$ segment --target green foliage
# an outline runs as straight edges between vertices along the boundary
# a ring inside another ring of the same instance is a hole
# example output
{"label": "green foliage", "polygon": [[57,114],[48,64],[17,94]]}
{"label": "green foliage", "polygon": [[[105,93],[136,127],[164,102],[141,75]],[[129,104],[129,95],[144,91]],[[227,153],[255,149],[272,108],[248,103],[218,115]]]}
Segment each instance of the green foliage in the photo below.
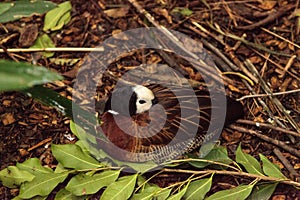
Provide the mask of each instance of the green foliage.
{"label": "green foliage", "polygon": [[14,188],[21,185],[21,183],[25,183],[24,182],[33,180],[35,176],[27,171],[21,170],[18,167],[14,166],[10,166],[0,171],[0,180],[1,180],[3,185],[7,187]]}
{"label": "green foliage", "polygon": [[27,199],[30,198],[37,196],[46,196],[51,193],[51,192],[57,185],[65,180],[68,175],[68,172],[58,173],[50,172],[52,173],[43,173],[39,175],[36,176],[33,180],[29,182],[25,182],[25,183],[21,185],[20,189],[19,198]]}
{"label": "green foliage", "polygon": [[[55,47],[55,45],[51,39],[47,34],[43,34],[39,36],[35,42],[30,48],[32,49],[36,48],[43,49],[47,48],[51,48]],[[43,56],[48,58],[53,56],[54,54],[54,52],[42,52]]]}
{"label": "green foliage", "polygon": [[189,184],[189,187],[188,187],[186,192],[183,197],[187,200],[200,200],[204,199],[207,192],[209,192],[210,189],[212,184],[212,180],[213,176],[209,177],[211,178],[206,178],[194,181]]}
{"label": "green foliage", "polygon": [[172,13],[179,13],[184,16],[189,16],[193,14],[193,11],[187,8],[179,7],[175,7],[172,11]]}
{"label": "green foliage", "polygon": [[236,152],[236,161],[242,165],[247,171],[248,172],[253,174],[262,175],[263,175],[263,172],[261,168],[260,164],[255,158],[250,155],[243,152],[241,148],[241,144],[240,144]]}
{"label": "green foliage", "polygon": [[275,177],[281,179],[287,179],[281,172],[279,166],[269,161],[264,155],[260,154],[259,155],[261,160],[263,164],[263,170],[266,175],[271,177]]}
{"label": "green foliage", "polygon": [[63,77],[58,74],[47,69],[46,68],[33,65],[23,62],[17,62],[6,60],[0,60],[0,91],[20,90],[32,87],[32,86],[63,79]]}
{"label": "green foliage", "polygon": [[247,199],[250,200],[269,200],[272,195],[274,192],[276,188],[278,183],[270,183],[266,184],[263,184],[255,186],[251,194],[250,195]]}
{"label": "green foliage", "polygon": [[252,184],[248,185],[240,185],[232,189],[231,189],[220,191],[212,195],[205,199],[208,200],[221,200],[236,199],[243,200],[241,199],[246,199],[250,194],[254,185],[250,185]]}
{"label": "green foliage", "polygon": [[50,1],[36,0],[35,1],[29,0],[21,0],[23,1],[5,2],[1,2],[0,5],[0,23],[3,23],[17,20],[23,17],[27,17],[36,14],[42,14],[56,7],[56,4]]}
{"label": "green foliage", "polygon": [[125,176],[120,178],[115,182],[111,183],[104,192],[101,197],[101,200],[109,200],[113,199],[124,200],[128,199],[131,196],[135,186],[137,178],[137,174],[133,174],[135,175]]}
{"label": "green foliage", "polygon": [[[177,199],[200,200],[205,198],[210,199],[263,199],[267,199],[271,196],[280,180],[286,179],[282,174],[277,166],[272,163],[265,157],[261,155],[263,173],[261,177],[263,179],[266,175],[272,177],[277,182],[270,182],[261,184],[257,180],[248,185],[241,185],[231,189],[220,191],[208,197],[206,196],[212,187],[213,174],[208,178],[203,178],[199,177],[195,174],[191,175],[188,179],[165,188],[161,188],[154,184],[149,183],[143,176],[138,176],[138,173],[120,177],[121,169],[113,170],[99,162],[89,155],[87,151],[82,151],[80,147],[76,144],[56,145],[52,144],[52,148],[53,154],[59,162],[55,171],[47,167],[42,166],[37,158],[32,158],[22,163],[17,163],[17,165],[8,167],[0,172],[0,179],[3,185],[12,188],[20,187],[20,193],[17,199],[25,199],[37,197],[42,198],[47,197],[59,183],[65,181],[67,177],[70,177],[64,188],[57,192],[55,199],[83,199],[104,189],[101,199],[141,199],[146,200],[155,199],[160,200],[171,199],[175,200]],[[249,158],[253,161],[254,157],[250,157],[243,154],[240,146],[236,154],[242,154],[243,166],[249,163]],[[219,152],[220,148],[217,147],[215,152]],[[248,173],[257,176],[255,169],[254,173]],[[214,165],[219,164],[215,161]]]}
{"label": "green foliage", "polygon": [[71,11],[72,7],[70,1],[66,1],[58,5],[58,7],[53,9],[46,14],[44,22],[44,26],[43,30],[46,31],[50,30],[53,31],[59,30],[66,24],[71,20]]}
{"label": "green foliage", "polygon": [[[43,29],[45,32],[56,31],[61,30],[65,24],[67,24],[71,19],[71,12],[72,6],[70,2],[71,1],[66,1],[60,4],[55,8],[46,13]],[[35,42],[30,48],[39,48],[37,49],[53,48],[56,46],[48,34],[44,33],[39,35],[39,36]],[[53,57],[54,53],[52,52],[43,52],[42,55],[47,58]]]}
{"label": "green foliage", "polygon": [[[226,148],[222,146],[218,146],[214,148],[203,158],[201,159],[205,160],[212,161],[225,164],[226,165],[227,165],[233,162],[228,156],[228,153]],[[211,162],[199,161],[191,161],[190,164],[195,167],[199,168],[203,168],[207,166],[212,164]],[[219,167],[221,166],[219,165],[215,165]]]}
{"label": "green foliage", "polygon": [[99,191],[101,188],[109,186],[112,183],[118,178],[120,171],[107,170],[101,173],[97,174],[95,174],[90,176],[86,174],[82,173],[79,174],[75,176],[71,179],[66,187],[66,190],[70,191],[73,195],[79,196],[87,194],[93,194]]}
{"label": "green foliage", "polygon": [[169,200],[181,200],[184,195],[186,192],[189,186],[189,183],[185,185],[183,189],[182,189],[178,192],[175,194],[173,194],[166,199]]}
{"label": "green foliage", "polygon": [[83,152],[80,147],[75,144],[57,145],[52,144],[51,149],[53,154],[58,161],[62,164],[64,168],[70,168],[80,170],[98,168],[102,166],[99,162],[89,155]]}

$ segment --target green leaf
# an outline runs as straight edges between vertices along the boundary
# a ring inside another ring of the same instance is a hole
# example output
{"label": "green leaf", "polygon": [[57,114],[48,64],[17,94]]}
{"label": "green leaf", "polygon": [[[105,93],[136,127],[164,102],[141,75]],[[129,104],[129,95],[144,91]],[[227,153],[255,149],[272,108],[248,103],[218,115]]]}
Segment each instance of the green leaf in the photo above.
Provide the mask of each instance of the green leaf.
{"label": "green leaf", "polygon": [[72,193],[65,189],[61,189],[55,196],[54,200],[79,200],[83,199],[82,200],[86,198],[84,197],[78,197],[72,194]]}
{"label": "green leaf", "polygon": [[264,175],[259,162],[253,157],[250,155],[243,152],[241,148],[241,144],[240,143],[236,152],[236,161],[244,166],[245,169],[250,173],[264,176]]}
{"label": "green leaf", "polygon": [[193,14],[193,11],[187,8],[182,8],[184,9],[181,9],[180,13],[184,16],[189,16]]}
{"label": "green leaf", "polygon": [[59,183],[63,182],[68,175],[70,173],[44,173],[35,177],[32,181],[22,184],[20,188],[20,192],[18,197],[27,199],[36,196],[45,196],[51,193],[51,192]]}
{"label": "green leaf", "polygon": [[13,5],[14,4],[10,3],[1,2],[0,5],[0,18],[1,20],[1,15],[13,7]]}
{"label": "green leaf", "polygon": [[187,200],[200,200],[204,199],[204,198],[206,194],[210,189],[212,184],[212,176],[209,178],[207,178],[199,180],[194,181],[190,183],[185,194],[184,195],[184,199]]}
{"label": "green leaf", "polygon": [[[228,153],[226,148],[221,146],[216,146],[218,147],[215,147],[202,159],[207,160],[218,162],[225,164],[229,164],[233,162],[228,156]],[[207,165],[211,165],[211,163],[204,162],[200,161],[190,161],[192,162],[188,162],[193,166],[199,168],[203,168],[207,166]]]}
{"label": "green leaf", "polygon": [[212,195],[205,199],[208,200],[225,200],[234,199],[243,200],[247,198],[250,194],[252,190],[253,186],[254,185],[242,185],[235,187],[236,188],[220,191]]}
{"label": "green leaf", "polygon": [[170,12],[175,13],[179,13],[184,16],[189,16],[193,14],[193,11],[187,8],[183,7],[176,7]]}
{"label": "green leaf", "polygon": [[102,166],[99,162],[92,157],[83,152],[80,147],[74,144],[56,145],[52,144],[51,146],[52,152],[54,156],[58,161],[60,163],[66,168],[70,168],[80,170],[97,168]]}
{"label": "green leaf", "polygon": [[173,189],[163,189],[165,188],[161,189],[161,191],[154,195],[154,199],[157,200],[164,200],[168,198],[169,197],[172,190]]}
{"label": "green leaf", "polygon": [[50,30],[53,31],[61,29],[62,27],[70,21],[71,17],[70,12],[72,8],[70,1],[66,1],[58,5],[58,7],[50,11],[46,14],[44,22],[44,26],[43,30],[46,31]]}
{"label": "green leaf", "polygon": [[41,173],[51,173],[53,172],[51,168],[47,167],[43,167],[41,164],[39,159],[37,158],[31,158],[22,163],[17,163],[17,165],[16,165],[20,170],[24,170],[29,172],[35,175],[37,175]]}
{"label": "green leaf", "polygon": [[275,164],[269,161],[264,155],[260,154],[259,155],[261,160],[263,164],[263,170],[266,175],[272,177],[282,179],[287,179],[281,172],[281,171],[278,165]]}
{"label": "green leaf", "polygon": [[63,77],[58,74],[47,69],[43,67],[33,65],[23,62],[17,62],[6,60],[0,60],[0,91],[19,90],[32,87],[32,86],[63,79]]}
{"label": "green leaf", "polygon": [[117,179],[120,173],[120,171],[114,170],[108,170],[101,173],[93,175],[94,176],[89,176],[83,173],[77,175],[72,178],[66,187],[66,189],[76,196],[80,196],[88,194],[93,194],[97,192],[103,187],[105,187],[109,185]]}
{"label": "green leaf", "polygon": [[257,186],[256,185],[253,189],[253,191],[247,199],[248,200],[269,200],[274,192],[276,188],[278,183],[267,183],[269,184],[264,184]]}
{"label": "green leaf", "polygon": [[10,188],[15,188],[21,184],[22,183],[33,180],[35,176],[27,171],[21,170],[15,166],[10,166],[0,171],[0,179],[3,185]]}
{"label": "green leaf", "polygon": [[137,177],[138,174],[136,174],[129,176],[125,176],[120,178],[115,182],[109,185],[103,193],[101,197],[101,200],[109,200],[113,199],[124,200],[128,199],[132,194],[136,183]]}
{"label": "green leaf", "polygon": [[[55,45],[50,37],[46,34],[42,34],[42,35],[38,37],[34,44],[30,47],[30,49],[35,48],[41,49],[48,48],[54,48],[55,46]],[[49,58],[53,56],[54,54],[54,52],[45,52],[41,53],[47,58]]]}
{"label": "green leaf", "polygon": [[64,168],[64,166],[60,163],[58,163],[54,171],[54,173],[60,173],[69,171],[69,169]]}
{"label": "green leaf", "polygon": [[74,195],[70,192],[65,189],[61,189],[55,196],[54,200],[85,200],[89,199],[88,196],[76,196]]}
{"label": "green leaf", "polygon": [[137,193],[133,194],[132,198],[130,199],[133,200],[149,200],[153,199],[153,197],[156,193],[157,192],[161,190],[157,185],[149,185],[149,184],[144,187],[146,188],[139,189],[141,190]]}
{"label": "green leaf", "polygon": [[23,17],[27,17],[36,14],[42,14],[56,7],[56,4],[50,1],[34,0],[36,1],[28,0],[24,0],[20,1],[16,1],[8,3],[0,3],[0,23],[3,23],[12,21],[17,20]]}
{"label": "green leaf", "polygon": [[178,192],[179,193],[174,194],[167,198],[167,200],[181,200],[184,195],[186,192],[189,185],[188,183],[183,189]]}

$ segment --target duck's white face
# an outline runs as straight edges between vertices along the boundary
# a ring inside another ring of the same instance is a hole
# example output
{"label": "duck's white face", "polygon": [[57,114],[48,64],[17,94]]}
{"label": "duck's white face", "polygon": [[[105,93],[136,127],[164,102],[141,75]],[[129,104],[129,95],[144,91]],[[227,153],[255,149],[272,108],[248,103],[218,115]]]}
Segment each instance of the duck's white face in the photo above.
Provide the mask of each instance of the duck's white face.
{"label": "duck's white face", "polygon": [[136,102],[136,113],[141,113],[149,110],[154,103],[155,99],[155,97],[152,91],[146,87],[141,85],[138,85],[133,87],[133,91],[135,92],[137,97]]}

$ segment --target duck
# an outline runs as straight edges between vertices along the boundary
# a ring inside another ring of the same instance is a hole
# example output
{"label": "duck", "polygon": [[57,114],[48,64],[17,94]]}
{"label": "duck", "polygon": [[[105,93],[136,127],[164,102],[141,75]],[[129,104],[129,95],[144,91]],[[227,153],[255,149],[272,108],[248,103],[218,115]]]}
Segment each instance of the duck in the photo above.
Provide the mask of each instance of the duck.
{"label": "duck", "polygon": [[[141,163],[151,161],[157,163],[161,163],[178,158],[184,154],[191,152],[200,147],[207,138],[213,138],[226,126],[234,122],[243,116],[243,105],[239,102],[228,96],[223,97],[224,102],[220,101],[212,105],[212,98],[222,99],[222,94],[217,93],[212,95],[209,91],[201,89],[188,87],[153,84],[147,84],[145,85],[131,85],[118,88],[112,92],[105,104],[105,107],[101,117],[102,122],[100,128],[102,134],[108,139],[109,143],[97,139],[98,148],[101,148],[114,159],[127,162],[136,162]],[[224,112],[223,109],[227,110],[223,117],[217,114],[212,115],[214,110]]]}

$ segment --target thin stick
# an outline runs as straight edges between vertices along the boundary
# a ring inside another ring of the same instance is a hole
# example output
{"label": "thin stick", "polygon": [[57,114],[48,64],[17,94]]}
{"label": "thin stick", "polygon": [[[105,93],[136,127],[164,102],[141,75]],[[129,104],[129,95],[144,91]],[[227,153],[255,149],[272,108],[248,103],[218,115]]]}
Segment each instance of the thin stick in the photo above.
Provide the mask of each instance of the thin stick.
{"label": "thin stick", "polygon": [[297,44],[279,35],[269,30],[262,27],[261,29],[266,32],[274,36],[279,38],[284,41],[300,49],[300,46]]}
{"label": "thin stick", "polygon": [[52,139],[53,138],[48,138],[46,139],[31,147],[27,150],[28,152],[33,150],[51,141]]}
{"label": "thin stick", "polygon": [[300,176],[293,167],[290,163],[282,154],[279,149],[275,148],[273,151],[274,153],[283,164],[290,173],[292,179],[293,178],[297,176]]}
{"label": "thin stick", "polygon": [[288,134],[292,135],[296,137],[300,137],[300,134],[296,132],[289,130],[288,129],[275,126],[274,126],[270,124],[258,122],[251,121],[249,120],[240,119],[235,122],[242,124],[253,125],[253,126],[262,128],[271,129],[275,131],[279,131],[279,132]]}
{"label": "thin stick", "polygon": [[242,127],[234,125],[231,125],[228,127],[238,131],[251,134],[256,136],[263,140],[273,144],[291,153],[292,154],[297,156],[300,157],[300,151],[289,146],[284,143],[284,142],[277,140],[271,138],[256,131]]}
{"label": "thin stick", "polygon": [[245,100],[243,99],[249,98],[264,97],[273,96],[271,95],[275,96],[287,94],[300,92],[300,89],[294,89],[296,90],[292,90],[283,92],[278,92],[270,94],[258,94],[250,95],[246,95],[236,100],[238,101]]}
{"label": "thin stick", "polygon": [[102,52],[104,51],[104,47],[87,48],[75,47],[56,47],[54,48],[30,48],[24,49],[25,48],[7,49],[6,50],[0,49],[0,53],[10,52],[11,53],[28,52],[86,52],[97,51]]}
{"label": "thin stick", "polygon": [[286,184],[295,186],[300,187],[300,183],[290,180],[284,180],[272,177],[256,175],[257,174],[252,174],[245,172],[226,171],[224,170],[205,170],[201,171],[189,170],[179,169],[175,169],[163,168],[165,169],[161,169],[165,172],[177,173],[181,173],[196,174],[196,175],[203,174],[217,174],[228,175],[237,176],[241,176],[258,179],[267,181],[271,181],[280,182]]}
{"label": "thin stick", "polygon": [[237,27],[238,29],[247,30],[251,30],[261,26],[269,23],[275,20],[284,14],[288,11],[295,7],[295,5],[288,5],[284,7],[280,7],[277,12],[272,13],[269,15],[264,19],[256,23],[249,25],[245,26],[241,26]]}
{"label": "thin stick", "polygon": [[[299,126],[289,114],[285,108],[282,104],[277,98],[273,96],[273,94],[271,90],[262,78],[258,72],[255,67],[250,61],[251,60],[246,59],[245,63],[246,65],[249,69],[251,71],[256,75],[260,82],[261,86],[267,94],[271,94],[270,98],[272,101],[285,116],[290,123],[295,129],[296,131],[300,133],[300,128]],[[277,121],[275,122],[277,123],[280,121],[275,118],[273,119]],[[284,128],[286,127],[281,125],[283,125],[284,124],[280,125]],[[280,122],[279,125],[281,124]]]}

